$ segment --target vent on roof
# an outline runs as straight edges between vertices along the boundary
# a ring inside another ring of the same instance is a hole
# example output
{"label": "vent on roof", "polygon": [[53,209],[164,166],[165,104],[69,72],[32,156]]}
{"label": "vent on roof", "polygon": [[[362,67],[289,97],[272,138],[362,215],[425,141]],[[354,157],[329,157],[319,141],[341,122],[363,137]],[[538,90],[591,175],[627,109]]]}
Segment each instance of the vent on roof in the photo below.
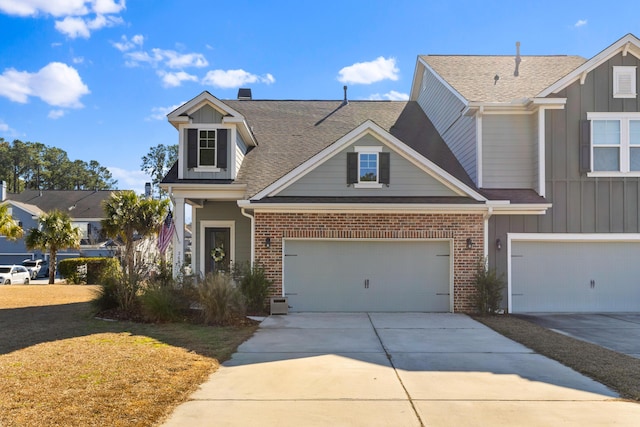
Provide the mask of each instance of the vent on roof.
{"label": "vent on roof", "polygon": [[237,96],[238,100],[251,100],[252,98],[252,92],[250,88],[239,88]]}
{"label": "vent on roof", "polygon": [[519,76],[519,66],[521,61],[520,50],[520,43],[518,40],[516,43],[516,50],[515,65],[514,76],[517,77]]}
{"label": "vent on roof", "polygon": [[344,94],[343,105],[344,105],[348,104],[347,91],[348,87],[345,85],[344,87],[343,85]]}

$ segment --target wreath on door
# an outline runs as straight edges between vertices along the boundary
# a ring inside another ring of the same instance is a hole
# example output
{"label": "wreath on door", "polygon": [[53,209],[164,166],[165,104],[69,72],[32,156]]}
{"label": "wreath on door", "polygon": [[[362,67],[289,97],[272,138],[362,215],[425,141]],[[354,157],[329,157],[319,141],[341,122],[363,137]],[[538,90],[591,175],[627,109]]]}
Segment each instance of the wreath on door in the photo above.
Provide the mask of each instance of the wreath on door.
{"label": "wreath on door", "polygon": [[218,262],[222,261],[225,257],[225,253],[224,248],[220,246],[213,249],[210,254],[211,258],[216,262]]}

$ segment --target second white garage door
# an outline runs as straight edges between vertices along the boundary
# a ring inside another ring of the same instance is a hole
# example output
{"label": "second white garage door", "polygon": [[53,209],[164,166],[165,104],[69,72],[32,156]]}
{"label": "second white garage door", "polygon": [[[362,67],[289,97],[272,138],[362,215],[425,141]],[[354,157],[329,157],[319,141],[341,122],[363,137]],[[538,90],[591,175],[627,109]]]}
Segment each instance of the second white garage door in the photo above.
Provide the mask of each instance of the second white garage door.
{"label": "second white garage door", "polygon": [[640,310],[640,242],[587,241],[521,241],[513,240],[511,246],[511,311],[515,313],[530,312],[623,312]]}
{"label": "second white garage door", "polygon": [[361,241],[305,240],[285,240],[283,277],[285,294],[289,299],[290,311],[356,311],[407,312],[412,311],[451,312],[450,241]]}

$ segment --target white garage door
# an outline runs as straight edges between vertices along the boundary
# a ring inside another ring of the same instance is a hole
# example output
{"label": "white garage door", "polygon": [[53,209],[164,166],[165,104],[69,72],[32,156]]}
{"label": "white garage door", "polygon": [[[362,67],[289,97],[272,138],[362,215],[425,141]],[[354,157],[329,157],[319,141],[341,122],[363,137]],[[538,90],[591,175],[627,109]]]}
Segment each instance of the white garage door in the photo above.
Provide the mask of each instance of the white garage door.
{"label": "white garage door", "polygon": [[515,313],[522,312],[623,312],[640,310],[640,242],[613,242],[595,241],[591,242],[537,241],[512,241],[511,258],[511,311]]}
{"label": "white garage door", "polygon": [[284,289],[292,311],[372,311],[401,312],[416,311],[447,312],[451,310],[450,295],[450,253],[448,241],[339,241],[313,240],[286,240],[284,262]]}

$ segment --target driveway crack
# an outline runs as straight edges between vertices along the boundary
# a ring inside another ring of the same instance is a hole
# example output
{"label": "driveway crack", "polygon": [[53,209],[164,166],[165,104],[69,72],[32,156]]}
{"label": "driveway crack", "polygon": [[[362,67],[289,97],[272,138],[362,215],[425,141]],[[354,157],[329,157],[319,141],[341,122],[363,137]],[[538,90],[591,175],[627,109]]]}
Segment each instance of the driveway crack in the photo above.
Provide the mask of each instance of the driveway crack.
{"label": "driveway crack", "polygon": [[371,318],[369,313],[367,313],[367,316],[373,329],[376,336],[379,341],[382,348],[401,386],[402,387],[413,410],[415,415],[419,422],[421,427],[424,427],[425,425],[418,412],[415,406],[412,398],[402,380],[399,374],[397,369],[394,364],[392,357],[388,350],[384,344]]}

